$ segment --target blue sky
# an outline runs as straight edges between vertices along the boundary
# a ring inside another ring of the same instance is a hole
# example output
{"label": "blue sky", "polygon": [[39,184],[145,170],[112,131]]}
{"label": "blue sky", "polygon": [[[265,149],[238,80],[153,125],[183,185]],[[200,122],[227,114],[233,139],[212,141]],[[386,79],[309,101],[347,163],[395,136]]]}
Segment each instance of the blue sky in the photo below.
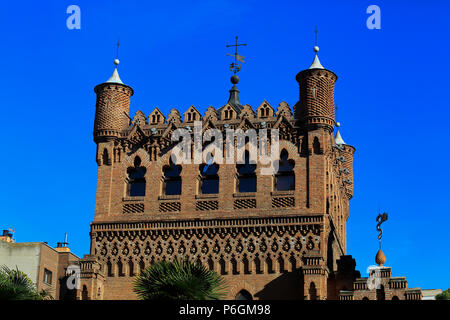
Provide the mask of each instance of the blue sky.
{"label": "blue sky", "polygon": [[[120,38],[120,77],[135,90],[130,111],[131,116],[140,108],[148,115],[156,105],[166,114],[173,107],[184,110],[193,104],[203,113],[210,104],[217,108],[226,103],[230,86],[226,44],[233,42],[236,34],[249,45],[240,51],[247,59],[240,75],[241,102],[256,107],[265,99],[275,107],[285,99],[292,107],[298,99],[298,85],[295,80],[296,73],[310,65],[313,59],[314,27],[319,27],[320,59],[323,65],[338,75],[335,98],[344,141],[357,147],[354,162],[355,192],[350,204],[350,217],[348,221],[348,253],[356,257],[358,269],[365,275],[366,268],[373,264],[378,245],[375,219],[379,208],[389,213],[389,219],[384,225],[383,248],[395,276],[407,275],[410,287],[435,288],[450,288],[450,252],[448,234],[450,219],[448,159],[450,155],[448,123],[449,116],[450,30],[448,19],[450,2],[446,1],[249,1],[80,1],[11,1],[4,3],[0,12],[1,41],[0,96],[4,140],[0,149],[2,164],[0,192],[0,228],[15,228],[17,241],[45,241],[54,246],[68,231],[70,247],[80,256],[89,252],[89,225],[94,216],[96,180],[95,145],[92,138],[95,104],[94,86],[108,79],[112,72],[116,41]],[[81,7],[81,30],[68,30],[66,9],[71,3]],[[366,9],[371,3],[381,7],[381,30],[368,30]]]}

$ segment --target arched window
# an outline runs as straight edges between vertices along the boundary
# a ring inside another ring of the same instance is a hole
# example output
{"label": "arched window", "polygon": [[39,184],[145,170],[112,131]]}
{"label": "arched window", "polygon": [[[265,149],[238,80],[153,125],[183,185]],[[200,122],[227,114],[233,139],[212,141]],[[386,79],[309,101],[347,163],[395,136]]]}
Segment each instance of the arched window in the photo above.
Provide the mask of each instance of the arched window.
{"label": "arched window", "polygon": [[108,150],[106,148],[103,150],[102,159],[102,164],[104,165],[108,165],[110,164],[109,153],[108,155]]}
{"label": "arched window", "polygon": [[229,105],[224,111],[224,120],[228,120],[233,118],[233,111]]}
{"label": "arched window", "polygon": [[239,291],[237,295],[236,296],[235,300],[253,300],[253,299],[252,295],[246,290],[244,289],[240,291]]}
{"label": "arched window", "polygon": [[185,121],[188,122],[192,122],[197,120],[197,113],[195,109],[193,108],[189,109],[185,114]]}
{"label": "arched window", "polygon": [[314,154],[321,154],[321,152],[322,154],[319,140],[316,136],[313,141],[313,148]]}
{"label": "arched window", "polygon": [[310,300],[317,300],[317,292],[316,287],[313,281],[312,283],[311,281],[309,290]]}
{"label": "arched window", "polygon": [[363,297],[363,299],[361,300],[365,301],[369,301],[369,298],[367,297]]}
{"label": "arched window", "polygon": [[125,276],[124,271],[123,273],[124,267],[122,262],[119,258],[117,265],[118,269],[118,275],[119,277],[123,277]]}
{"label": "arched window", "polygon": [[278,171],[275,176],[275,190],[280,191],[295,190],[295,175],[293,169],[295,165],[293,160],[288,159],[288,152],[283,148],[280,155],[279,167]]}
{"label": "arched window", "polygon": [[281,255],[281,252],[280,255],[277,259],[278,264],[280,273],[284,273],[286,271],[285,269],[284,260]]}
{"label": "arched window", "polygon": [[399,301],[399,300],[398,296],[393,296],[392,299],[394,301]]}
{"label": "arched window", "polygon": [[169,164],[169,165],[163,167],[164,181],[164,186],[163,191],[165,195],[179,195],[181,194],[182,184],[181,176],[180,176],[182,169],[180,165],[175,165],[172,160],[171,158]]}
{"label": "arched window", "polygon": [[216,163],[211,163],[211,161],[207,161],[209,163],[200,165],[199,169],[200,171],[200,190],[202,194],[215,194],[219,193],[219,178],[218,173],[219,167]]}
{"label": "arched window", "polygon": [[129,276],[132,277],[134,276],[134,264],[131,258],[130,259],[128,263],[129,272]]}
{"label": "arched window", "polygon": [[88,293],[88,291],[86,285],[83,285],[82,294],[82,300],[89,300]]}
{"label": "arched window", "polygon": [[141,260],[139,262],[139,270],[141,274],[145,268],[145,263],[141,257]]}
{"label": "arched window", "polygon": [[239,193],[246,192],[257,192],[257,183],[255,171],[256,169],[256,164],[250,164],[250,156],[248,151],[245,151],[245,157],[244,155],[245,163],[243,164],[238,164],[236,165],[238,176],[238,183],[237,188]]}
{"label": "arched window", "polygon": [[261,269],[261,262],[258,256],[256,258],[255,256],[254,263],[254,269],[256,273],[257,274],[261,274],[264,272]]}
{"label": "arched window", "polygon": [[272,274],[270,273],[274,273],[273,267],[273,263],[271,258],[268,256],[265,261],[267,269],[267,273]]}
{"label": "arched window", "polygon": [[385,300],[385,293],[384,286],[382,285],[380,285],[379,289],[376,289],[376,294],[377,300]]}
{"label": "arched window", "polygon": [[141,166],[141,161],[140,157],[136,156],[134,160],[134,166],[127,169],[128,178],[127,191],[127,195],[132,197],[139,196],[145,196],[146,183],[145,179],[146,169],[145,167]]}
{"label": "arched window", "polygon": [[237,275],[240,274],[239,269],[238,263],[234,256],[233,256],[230,262],[231,262],[232,272],[233,275]]}
{"label": "arched window", "polygon": [[227,275],[226,266],[226,262],[223,257],[223,256],[219,259],[220,273],[222,275]]}
{"label": "arched window", "polygon": [[242,259],[243,269],[244,274],[251,274],[249,266],[249,259],[248,261],[247,257],[245,253]]}
{"label": "arched window", "polygon": [[207,262],[209,270],[212,271],[214,270],[214,261],[211,256],[211,254],[208,258]]}
{"label": "arched window", "polygon": [[268,112],[266,111],[269,111],[265,108],[263,106],[260,110],[260,117],[263,118],[268,116]]}
{"label": "arched window", "polygon": [[107,266],[107,273],[108,277],[112,277],[114,276],[113,273],[112,268],[112,264],[108,259]]}

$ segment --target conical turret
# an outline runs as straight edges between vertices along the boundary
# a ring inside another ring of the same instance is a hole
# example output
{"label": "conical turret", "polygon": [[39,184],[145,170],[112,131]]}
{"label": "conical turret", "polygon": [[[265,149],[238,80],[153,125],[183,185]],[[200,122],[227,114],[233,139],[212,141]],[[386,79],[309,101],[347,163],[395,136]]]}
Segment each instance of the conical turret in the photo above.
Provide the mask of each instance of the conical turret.
{"label": "conical turret", "polygon": [[299,102],[294,107],[294,111],[295,117],[301,122],[299,123],[307,128],[324,127],[332,133],[334,126],[334,106],[334,86],[337,76],[331,71],[324,68],[320,62],[318,56],[319,46],[314,47],[315,56],[313,62],[309,68],[298,73],[296,79],[299,84],[300,92]]}
{"label": "conical turret", "polygon": [[120,136],[120,132],[127,126],[129,121],[127,116],[129,112],[130,98],[134,92],[130,86],[124,84],[120,78],[117,68],[120,60],[116,59],[114,61],[115,67],[112,76],[105,82],[96,86],[94,89],[97,95],[95,120],[94,125],[94,141],[98,142],[110,140],[111,139]]}

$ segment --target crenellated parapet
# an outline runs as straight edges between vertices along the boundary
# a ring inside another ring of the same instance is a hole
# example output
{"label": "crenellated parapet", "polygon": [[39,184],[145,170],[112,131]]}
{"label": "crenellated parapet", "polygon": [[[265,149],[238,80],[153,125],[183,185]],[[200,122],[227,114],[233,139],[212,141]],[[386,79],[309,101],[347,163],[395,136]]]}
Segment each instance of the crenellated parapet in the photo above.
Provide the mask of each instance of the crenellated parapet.
{"label": "crenellated parapet", "polygon": [[353,286],[344,290],[340,290],[339,295],[340,300],[422,300],[422,292],[420,288],[408,288],[406,277],[393,277],[391,267],[380,267],[378,271],[372,273],[370,278],[356,278],[353,282]]}
{"label": "crenellated parapet", "polygon": [[[241,129],[245,131],[249,129],[278,129],[280,139],[289,141],[297,145],[301,139],[299,135],[301,130],[297,126],[289,105],[285,101],[281,102],[276,111],[265,99],[255,111],[249,104],[243,106],[241,112],[230,119],[224,117],[224,108],[221,115],[217,110],[210,106],[203,115],[193,106],[189,107],[182,115],[178,109],[172,109],[166,117],[159,108],[155,108],[147,117],[142,111],[138,110],[133,117],[128,119],[121,129],[115,136],[115,143],[102,142],[97,153],[97,163],[100,165],[112,162],[119,162],[123,155],[142,148],[151,155],[150,159],[156,160],[161,153],[172,145],[171,137],[173,132],[178,129],[185,129],[193,135],[193,127],[196,121],[201,121],[203,132],[208,128],[221,130],[225,141],[225,129]],[[103,160],[106,156],[107,162]]]}

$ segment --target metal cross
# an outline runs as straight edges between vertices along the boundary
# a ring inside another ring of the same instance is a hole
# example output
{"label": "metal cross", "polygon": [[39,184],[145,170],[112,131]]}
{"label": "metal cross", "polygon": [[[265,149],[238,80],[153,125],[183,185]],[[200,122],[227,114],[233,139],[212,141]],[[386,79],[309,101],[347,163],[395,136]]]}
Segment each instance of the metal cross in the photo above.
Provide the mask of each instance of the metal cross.
{"label": "metal cross", "polygon": [[[235,57],[235,62],[230,65],[230,71],[231,69],[234,73],[235,75],[241,68],[241,66],[237,64],[238,57],[239,57],[237,53],[238,46],[245,46],[248,44],[244,43],[238,44],[238,36],[236,36],[235,39],[236,39],[236,43],[233,45],[226,45],[226,47],[235,47],[235,52],[234,59]],[[240,61],[244,62],[241,60],[240,60]]]}
{"label": "metal cross", "polygon": [[120,58],[119,57],[119,49],[120,43],[118,38],[117,44],[117,48],[116,59]]}

